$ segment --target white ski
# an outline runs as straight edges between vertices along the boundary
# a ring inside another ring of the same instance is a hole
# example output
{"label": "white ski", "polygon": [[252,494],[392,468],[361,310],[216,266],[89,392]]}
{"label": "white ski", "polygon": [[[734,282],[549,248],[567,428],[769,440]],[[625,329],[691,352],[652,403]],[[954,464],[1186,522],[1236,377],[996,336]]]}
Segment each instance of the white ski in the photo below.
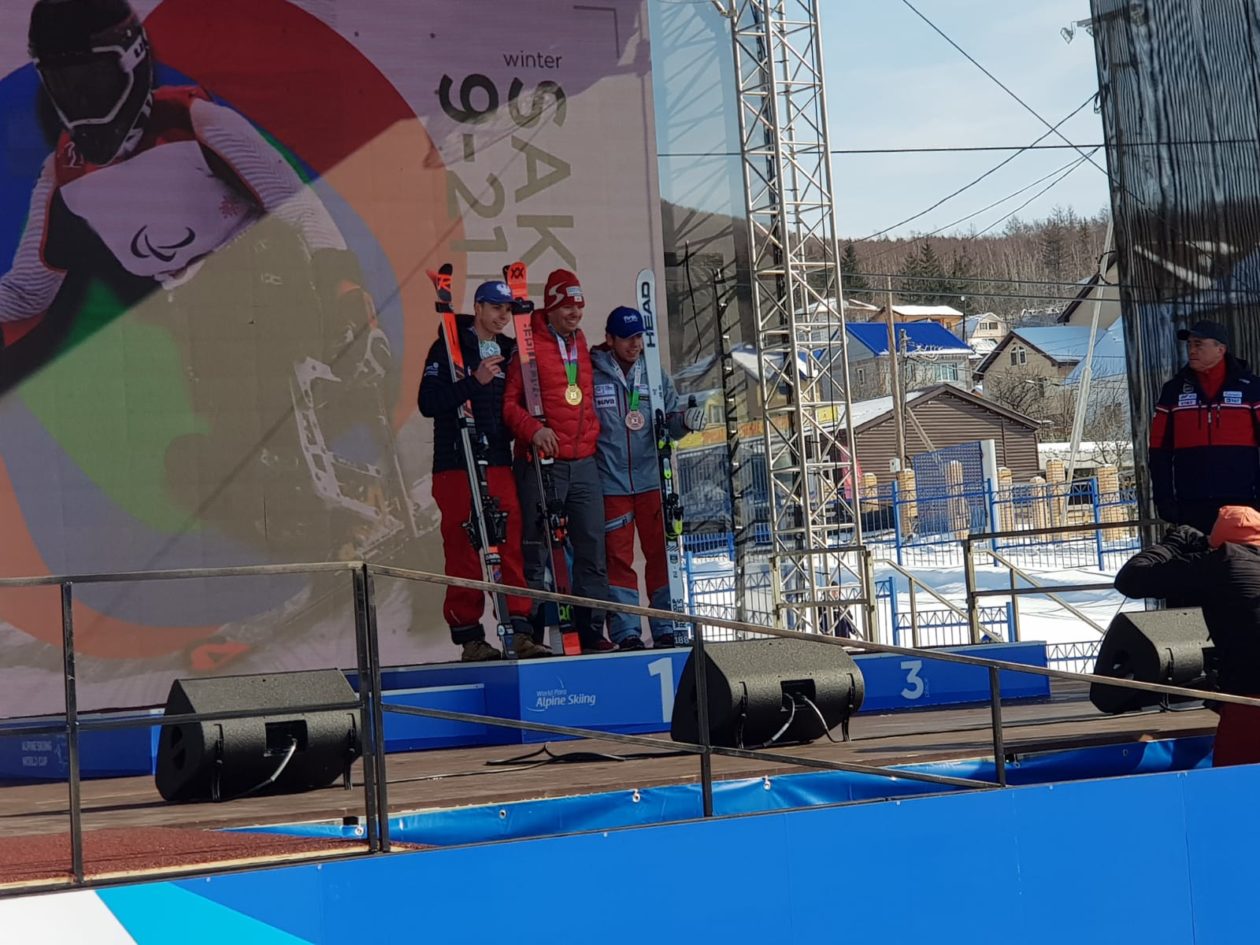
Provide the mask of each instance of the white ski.
{"label": "white ski", "polygon": [[[635,295],[644,323],[644,352],[651,402],[653,427],[657,445],[665,539],[665,546],[670,594],[670,610],[676,613],[688,613],[682,563],[683,512],[674,471],[674,443],[670,435],[665,409],[665,383],[657,335],[657,319],[655,274],[652,269],[644,269],[637,274]],[[674,622],[674,639],[680,645],[689,641],[691,636],[690,623]]]}

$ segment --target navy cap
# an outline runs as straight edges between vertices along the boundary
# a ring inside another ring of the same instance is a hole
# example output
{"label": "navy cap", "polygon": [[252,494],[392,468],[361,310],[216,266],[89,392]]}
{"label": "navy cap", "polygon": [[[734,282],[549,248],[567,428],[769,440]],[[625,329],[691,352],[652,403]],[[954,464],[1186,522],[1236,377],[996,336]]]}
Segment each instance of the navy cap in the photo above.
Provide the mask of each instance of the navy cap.
{"label": "navy cap", "polygon": [[1177,339],[1184,341],[1192,337],[1207,338],[1228,346],[1229,341],[1227,329],[1223,324],[1208,320],[1200,320],[1187,329],[1182,329],[1177,332]]}
{"label": "navy cap", "polygon": [[642,316],[638,310],[624,306],[619,306],[609,314],[606,325],[606,332],[618,338],[626,339],[645,333],[645,328]]}
{"label": "navy cap", "polygon": [[511,304],[514,300],[509,288],[504,281],[487,281],[478,286],[474,299],[475,303]]}

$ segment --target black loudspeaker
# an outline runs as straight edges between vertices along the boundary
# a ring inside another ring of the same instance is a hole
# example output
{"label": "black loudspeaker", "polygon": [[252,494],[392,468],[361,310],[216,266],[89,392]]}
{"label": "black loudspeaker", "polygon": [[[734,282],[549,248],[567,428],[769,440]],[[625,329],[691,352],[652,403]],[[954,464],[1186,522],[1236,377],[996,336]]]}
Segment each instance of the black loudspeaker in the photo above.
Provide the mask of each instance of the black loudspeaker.
{"label": "black loudspeaker", "polygon": [[[706,645],[706,687],[711,744],[716,746],[750,748],[773,744],[810,742],[842,723],[846,728],[849,717],[860,707],[864,696],[864,677],[849,654],[841,647],[788,639],[766,639]],[[700,743],[693,651],[685,664],[674,702],[670,736],[676,741]]]}
{"label": "black loudspeaker", "polygon": [[353,702],[358,698],[343,674],[335,669],[286,673],[175,680],[164,707],[167,715],[258,709],[268,713],[257,717],[167,725],[161,728],[155,778],[158,791],[166,801],[226,800],[253,793],[290,793],[329,785],[345,772],[360,753],[357,711],[349,709],[310,713],[285,712],[285,707]]}
{"label": "black loudspeaker", "polygon": [[[1202,613],[1197,607],[1156,611],[1137,611],[1118,614],[1110,624],[1101,644],[1093,675],[1196,688],[1210,689],[1208,674],[1212,658],[1212,647]],[[1094,706],[1104,713],[1120,713],[1162,704],[1166,697],[1157,693],[1093,683],[1090,688],[1090,699]],[[1179,697],[1167,697],[1172,702],[1191,700]]]}

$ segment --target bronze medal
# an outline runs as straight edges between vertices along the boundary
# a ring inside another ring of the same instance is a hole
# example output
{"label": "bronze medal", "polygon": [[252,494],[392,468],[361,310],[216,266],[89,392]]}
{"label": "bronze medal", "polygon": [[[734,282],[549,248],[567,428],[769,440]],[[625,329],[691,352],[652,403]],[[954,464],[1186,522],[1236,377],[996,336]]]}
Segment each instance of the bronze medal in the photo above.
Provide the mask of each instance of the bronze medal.
{"label": "bronze medal", "polygon": [[583,397],[583,393],[580,387],[575,384],[570,384],[565,391],[564,396],[567,403],[573,406],[581,404]]}
{"label": "bronze medal", "polygon": [[643,413],[637,410],[631,410],[626,414],[625,423],[628,428],[633,431],[637,431],[644,428],[646,421]]}

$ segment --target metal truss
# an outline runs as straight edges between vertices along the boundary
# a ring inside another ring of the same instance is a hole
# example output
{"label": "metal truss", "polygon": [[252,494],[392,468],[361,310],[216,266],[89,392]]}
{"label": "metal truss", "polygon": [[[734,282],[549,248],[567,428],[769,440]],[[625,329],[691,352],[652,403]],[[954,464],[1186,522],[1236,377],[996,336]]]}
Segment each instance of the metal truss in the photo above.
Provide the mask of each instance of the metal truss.
{"label": "metal truss", "polygon": [[[726,14],[731,18],[755,320],[760,361],[760,400],[765,438],[776,611],[781,626],[836,633],[846,612],[850,615],[844,630],[873,638],[871,581],[857,511],[860,489],[855,460],[847,446],[853,439],[824,90],[818,0],[734,0]],[[831,603],[852,594],[854,584],[861,589],[858,612]]]}

